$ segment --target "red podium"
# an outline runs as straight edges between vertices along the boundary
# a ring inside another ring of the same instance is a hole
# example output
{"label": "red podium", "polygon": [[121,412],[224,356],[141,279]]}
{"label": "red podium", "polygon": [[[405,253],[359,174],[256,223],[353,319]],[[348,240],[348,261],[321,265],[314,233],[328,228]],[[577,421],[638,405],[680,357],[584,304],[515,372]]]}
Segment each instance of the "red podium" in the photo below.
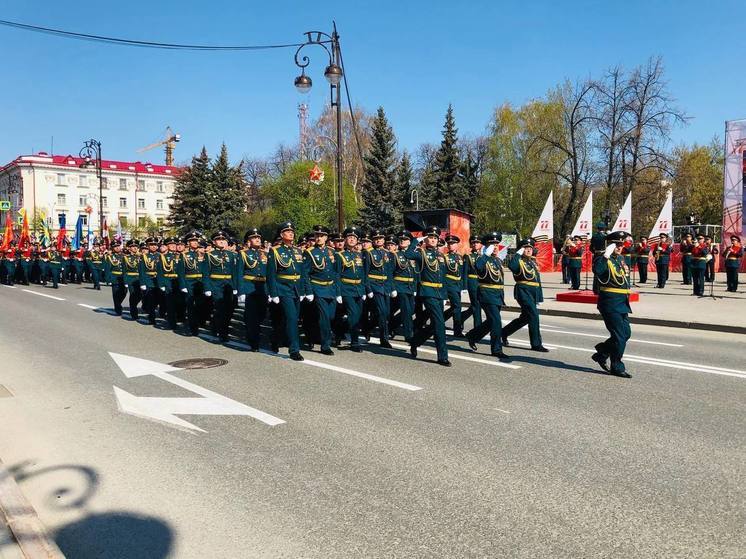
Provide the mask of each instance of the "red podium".
{"label": "red podium", "polygon": [[[591,290],[580,290],[578,291],[571,291],[558,293],[556,296],[556,301],[560,302],[583,303],[595,304],[598,300],[598,296]],[[629,296],[629,302],[639,302],[639,292],[632,291]]]}

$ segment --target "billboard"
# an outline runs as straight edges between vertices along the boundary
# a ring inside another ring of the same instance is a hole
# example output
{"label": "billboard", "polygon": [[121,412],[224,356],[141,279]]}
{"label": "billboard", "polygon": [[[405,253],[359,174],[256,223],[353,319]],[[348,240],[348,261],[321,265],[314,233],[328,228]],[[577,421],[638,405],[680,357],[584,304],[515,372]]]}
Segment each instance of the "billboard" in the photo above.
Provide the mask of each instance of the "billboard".
{"label": "billboard", "polygon": [[744,189],[744,163],[746,155],[746,120],[726,121],[725,146],[724,191],[723,206],[723,233],[722,238],[724,242],[733,234],[742,236],[746,230],[745,214],[743,210],[746,193]]}

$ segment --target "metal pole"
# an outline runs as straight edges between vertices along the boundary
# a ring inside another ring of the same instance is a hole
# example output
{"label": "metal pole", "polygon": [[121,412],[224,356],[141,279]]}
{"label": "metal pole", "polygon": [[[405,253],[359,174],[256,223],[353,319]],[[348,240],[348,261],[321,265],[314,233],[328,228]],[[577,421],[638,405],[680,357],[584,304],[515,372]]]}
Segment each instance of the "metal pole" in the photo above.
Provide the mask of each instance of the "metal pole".
{"label": "metal pole", "polygon": [[[336,89],[336,119],[337,147],[336,161],[337,187],[337,202],[338,224],[338,230],[341,234],[344,228],[343,183],[342,142],[342,124],[341,101],[341,82],[335,86],[331,86],[332,90]],[[333,43],[333,60],[335,64],[339,65],[339,48],[338,35],[336,29],[335,23],[332,37]]]}
{"label": "metal pole", "polygon": [[99,238],[103,239],[104,234],[103,199],[103,189],[102,166],[102,161],[101,146],[100,141],[98,145],[97,156],[97,171],[99,182],[99,198],[98,202],[99,208]]}

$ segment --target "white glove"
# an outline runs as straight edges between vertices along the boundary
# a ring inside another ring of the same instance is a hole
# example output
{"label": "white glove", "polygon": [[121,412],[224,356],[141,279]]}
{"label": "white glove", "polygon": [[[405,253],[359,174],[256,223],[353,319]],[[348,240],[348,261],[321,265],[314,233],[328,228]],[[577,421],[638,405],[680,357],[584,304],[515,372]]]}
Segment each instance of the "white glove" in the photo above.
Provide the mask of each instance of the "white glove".
{"label": "white glove", "polygon": [[416,291],[412,293],[413,297],[416,297],[417,296],[417,292]]}
{"label": "white glove", "polygon": [[305,295],[301,295],[299,298],[300,302],[303,302],[304,301],[306,297]]}
{"label": "white glove", "polygon": [[707,260],[708,262],[713,259],[713,258],[712,254],[707,254],[705,258],[706,258],[706,262]]}
{"label": "white glove", "polygon": [[365,293],[364,295],[361,296],[361,300],[364,301],[365,301],[366,297]]}
{"label": "white glove", "polygon": [[342,304],[343,302],[342,296],[338,296],[336,297],[336,301],[338,304]]}
{"label": "white glove", "polygon": [[166,290],[165,286],[161,286],[163,287],[160,287],[160,290],[164,292],[166,291]]}
{"label": "white glove", "polygon": [[186,293],[188,293],[188,289],[187,288],[183,288],[182,287],[181,292]]}
{"label": "white glove", "polygon": [[146,291],[147,290],[147,286],[141,285],[140,288],[142,291]]}
{"label": "white glove", "polygon": [[125,288],[128,288],[128,284],[124,284]]}
{"label": "white glove", "polygon": [[206,297],[210,297],[212,296],[212,292],[210,291],[205,291],[204,294]]}
{"label": "white glove", "polygon": [[369,292],[371,293],[368,293],[367,297],[369,298],[367,299],[373,299],[374,295],[373,292]]}
{"label": "white glove", "polygon": [[391,298],[396,298],[398,294],[396,290],[393,290],[391,293]]}
{"label": "white glove", "polygon": [[306,295],[306,299],[310,302],[312,302],[314,299],[314,295],[312,294],[308,294],[310,295]]}
{"label": "white glove", "polygon": [[610,256],[614,251],[617,245],[613,244],[609,244],[611,245],[607,246],[604,252],[604,257],[608,259]]}
{"label": "white glove", "polygon": [[271,299],[271,302],[274,304],[279,304],[280,300],[281,299],[277,296]]}
{"label": "white glove", "polygon": [[272,303],[272,297],[268,295],[267,297],[267,301],[268,303]]}
{"label": "white glove", "polygon": [[524,253],[524,248],[520,248],[520,249],[516,251],[516,254],[520,256],[522,256]]}
{"label": "white glove", "polygon": [[490,244],[483,253],[488,257],[491,256],[494,251],[496,247],[496,245],[494,244]]}
{"label": "white glove", "polygon": [[234,289],[232,292],[233,295],[237,295],[238,293],[238,291]]}
{"label": "white glove", "polygon": [[244,303],[245,301],[245,294],[242,294],[238,296],[238,302],[240,303]]}
{"label": "white glove", "polygon": [[461,292],[462,295],[467,293],[468,290],[464,289],[462,289]]}
{"label": "white glove", "polygon": [[423,236],[416,239],[417,244],[419,244],[423,242],[424,241],[426,237],[424,236]]}

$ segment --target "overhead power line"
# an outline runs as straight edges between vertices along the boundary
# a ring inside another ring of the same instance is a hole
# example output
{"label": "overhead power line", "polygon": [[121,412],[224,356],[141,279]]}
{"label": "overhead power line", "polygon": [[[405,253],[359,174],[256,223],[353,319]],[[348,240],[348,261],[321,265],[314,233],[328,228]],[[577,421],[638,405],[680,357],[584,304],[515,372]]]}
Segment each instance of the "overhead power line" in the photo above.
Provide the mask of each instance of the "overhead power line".
{"label": "overhead power line", "polygon": [[80,33],[20,23],[6,20],[0,20],[0,25],[32,32],[46,34],[70,39],[126,46],[171,50],[208,51],[244,51],[278,49],[295,47],[299,47],[302,43],[277,44],[269,45],[204,45],[169,43],[135,40]]}

